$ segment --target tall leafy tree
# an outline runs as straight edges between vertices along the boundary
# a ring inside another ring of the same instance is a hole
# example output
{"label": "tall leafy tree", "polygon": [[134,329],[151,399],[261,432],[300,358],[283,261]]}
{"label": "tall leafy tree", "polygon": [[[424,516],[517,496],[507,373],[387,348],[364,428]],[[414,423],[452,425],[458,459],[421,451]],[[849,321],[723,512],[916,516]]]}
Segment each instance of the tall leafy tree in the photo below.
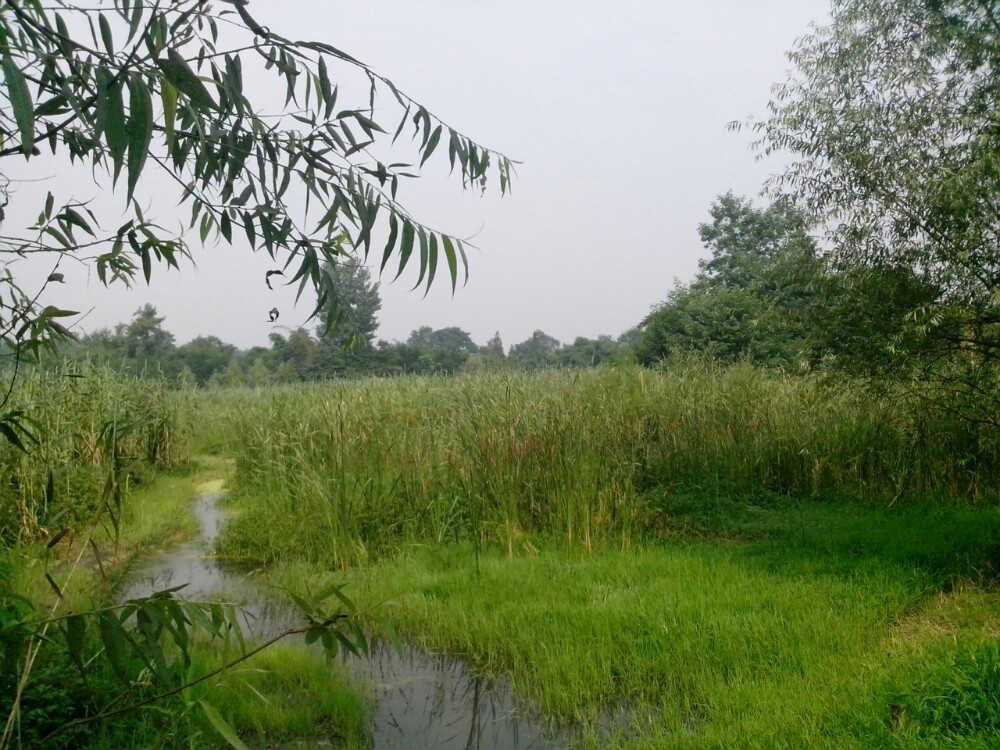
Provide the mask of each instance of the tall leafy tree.
{"label": "tall leafy tree", "polygon": [[326,344],[335,348],[370,347],[375,338],[378,327],[377,315],[381,307],[378,282],[373,282],[370,271],[356,258],[343,258],[340,262],[326,264],[323,269],[328,279],[329,295],[325,303],[325,319],[333,325],[324,325],[320,332],[320,338]]}
{"label": "tall leafy tree", "polygon": [[498,330],[483,348],[483,354],[501,360],[505,359],[505,348],[501,336]]}
{"label": "tall leafy tree", "polygon": [[412,331],[406,343],[412,346],[427,349],[433,349],[438,348],[457,353],[469,355],[479,352],[479,348],[472,339],[470,334],[458,327],[453,326],[440,329],[434,329],[429,326],[423,326]]}
{"label": "tall leafy tree", "polygon": [[535,330],[531,337],[520,343],[512,346],[508,355],[509,360],[528,370],[537,370],[551,365],[555,363],[554,355],[559,349],[561,345],[559,341],[540,330]]}
{"label": "tall leafy tree", "polygon": [[710,256],[702,261],[696,278],[690,285],[678,285],[644,321],[636,352],[638,361],[649,364],[675,353],[700,352],[726,362],[746,358],[762,363],[788,365],[808,356],[813,343],[804,324],[805,311],[815,302],[815,284],[823,273],[815,243],[808,233],[804,214],[784,199],[759,209],[748,200],[728,193],[718,198],[710,208],[711,222],[699,225],[699,234]]}
{"label": "tall leafy tree", "polygon": [[471,372],[504,369],[507,365],[506,350],[499,332],[496,332],[479,350],[477,354],[471,355],[468,361],[463,365],[463,369]]}
{"label": "tall leafy tree", "polygon": [[559,366],[566,367],[581,368],[592,367],[615,360],[619,355],[620,347],[610,335],[602,335],[595,339],[590,339],[583,337],[577,337],[571,345],[565,345],[555,353],[555,359]]}
{"label": "tall leafy tree", "polygon": [[87,360],[124,372],[152,377],[164,376],[175,377],[185,365],[177,355],[174,336],[164,326],[165,318],[159,314],[154,306],[147,304],[137,310],[128,322],[116,325],[113,330],[103,329],[81,337],[77,342],[60,350],[59,356],[65,360]]}
{"label": "tall leafy tree", "polygon": [[183,345],[177,347],[175,355],[178,361],[190,370],[198,385],[204,385],[211,379],[214,374],[223,370],[231,363],[237,350],[235,346],[225,343],[215,336],[198,337]]}
{"label": "tall leafy tree", "polygon": [[303,327],[290,332],[287,339],[278,334],[272,334],[271,339],[277,365],[276,377],[281,382],[297,382],[318,379],[321,371],[317,366],[318,349],[317,342]]}
{"label": "tall leafy tree", "polygon": [[880,278],[912,277],[910,303],[893,308],[901,332],[898,373],[924,372],[926,363],[947,363],[940,373],[951,379],[957,366],[966,371],[973,390],[984,391],[981,376],[992,376],[1000,350],[1000,265],[996,251],[1000,238],[1000,135],[996,115],[1000,98],[1000,17],[994,3],[980,0],[835,0],[831,22],[800,41],[789,56],[796,69],[787,83],[776,87],[767,120],[756,123],[763,150],[790,152],[794,161],[773,184],[771,192],[792,195],[813,219],[827,226],[827,242],[837,267],[862,275],[876,288]]}
{"label": "tall leafy tree", "polygon": [[136,311],[130,322],[116,327],[116,334],[123,338],[126,346],[126,356],[133,361],[146,363],[160,361],[174,350],[174,336],[162,326],[166,318],[159,315],[154,306],[147,304]]}
{"label": "tall leafy tree", "polygon": [[769,277],[769,272],[788,258],[813,258],[816,254],[816,245],[808,230],[808,223],[804,213],[787,200],[778,200],[762,208],[755,207],[749,199],[736,196],[730,191],[718,198],[711,206],[709,212],[712,221],[698,225],[698,232],[704,246],[712,254],[699,263],[699,276],[717,287],[750,289],[765,284],[777,285],[782,279]]}

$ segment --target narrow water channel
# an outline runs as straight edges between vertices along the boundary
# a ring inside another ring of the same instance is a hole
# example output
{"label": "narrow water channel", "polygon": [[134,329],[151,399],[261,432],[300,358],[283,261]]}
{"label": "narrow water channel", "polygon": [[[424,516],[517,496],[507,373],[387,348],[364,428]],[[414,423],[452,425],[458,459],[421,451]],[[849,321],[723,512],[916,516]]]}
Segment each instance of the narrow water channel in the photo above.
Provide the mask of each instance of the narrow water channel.
{"label": "narrow water channel", "polygon": [[[429,654],[408,645],[399,652],[387,646],[375,646],[369,658],[344,658],[350,674],[365,684],[375,699],[371,731],[373,749],[410,750],[433,748],[444,750],[548,750],[560,747],[565,742],[547,735],[513,700],[509,684],[476,675],[464,661],[453,655]],[[292,609],[278,605],[249,578],[246,568],[212,558],[215,541],[226,519],[220,493],[198,496],[192,509],[202,527],[199,538],[153,558],[140,568],[122,598],[146,595],[156,590],[187,584],[182,593],[188,599],[208,597],[246,603],[248,640],[265,638],[302,624]]]}

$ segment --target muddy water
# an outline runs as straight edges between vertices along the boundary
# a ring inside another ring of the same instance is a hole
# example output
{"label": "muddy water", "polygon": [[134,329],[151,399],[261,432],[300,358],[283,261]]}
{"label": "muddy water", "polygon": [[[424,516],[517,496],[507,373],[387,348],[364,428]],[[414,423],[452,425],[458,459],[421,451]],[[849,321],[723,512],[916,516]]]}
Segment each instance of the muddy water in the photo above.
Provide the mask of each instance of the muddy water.
{"label": "muddy water", "polygon": [[[428,654],[408,646],[401,651],[377,645],[368,659],[345,658],[344,664],[352,675],[367,686],[376,701],[371,728],[372,748],[399,750],[434,748],[441,750],[546,750],[564,745],[565,738],[547,736],[513,700],[509,683],[492,681],[474,673],[465,662],[454,656]],[[188,584],[182,593],[188,599],[211,597],[245,604],[248,638],[262,639],[303,624],[290,609],[277,605],[253,580],[252,571],[211,557],[215,541],[225,521],[225,510],[220,506],[221,493],[197,497],[193,509],[202,527],[199,538],[152,559],[140,569],[122,598],[144,595],[168,587]]]}

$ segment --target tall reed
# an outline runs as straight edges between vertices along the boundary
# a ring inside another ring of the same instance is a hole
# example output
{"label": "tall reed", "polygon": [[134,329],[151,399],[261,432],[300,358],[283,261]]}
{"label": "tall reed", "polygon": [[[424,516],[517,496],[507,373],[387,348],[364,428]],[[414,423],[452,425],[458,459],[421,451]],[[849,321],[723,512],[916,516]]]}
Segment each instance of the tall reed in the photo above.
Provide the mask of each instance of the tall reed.
{"label": "tall reed", "polygon": [[5,541],[29,539],[73,525],[89,516],[102,501],[120,502],[130,482],[149,469],[162,469],[178,465],[188,458],[189,447],[188,432],[183,425],[182,402],[164,384],[121,375],[102,368],[73,368],[57,371],[29,371],[16,382],[8,408],[17,407],[33,420],[32,434],[37,443],[25,437],[26,452],[7,442],[0,442],[0,534]]}
{"label": "tall reed", "polygon": [[772,494],[803,498],[835,497],[889,503],[904,497],[927,496],[973,500],[994,499],[1000,457],[993,435],[893,399],[877,399],[846,385],[824,385],[819,379],[786,377],[744,365],[722,368],[686,365],[658,372],[627,368],[576,373],[492,374],[453,378],[404,378],[282,388],[251,399],[213,393],[205,398],[234,400],[241,408],[230,416],[236,438],[236,495],[247,509],[227,538],[230,553],[266,559],[297,557],[340,567],[401,545],[461,538],[501,545],[510,555],[531,550],[543,538],[586,548],[602,545],[628,546],[664,506],[662,498],[677,490],[709,493]]}
{"label": "tall reed", "polygon": [[784,376],[743,364],[729,367],[680,367],[666,371],[653,382],[649,444],[657,447],[646,454],[648,479],[657,486],[715,489],[740,493],[766,491],[802,498],[823,497],[891,502],[902,498],[959,499],[974,502],[996,499],[1000,464],[1000,443],[992,430],[954,418],[921,402],[911,402],[894,393],[879,398],[849,383],[825,383],[819,379]]}

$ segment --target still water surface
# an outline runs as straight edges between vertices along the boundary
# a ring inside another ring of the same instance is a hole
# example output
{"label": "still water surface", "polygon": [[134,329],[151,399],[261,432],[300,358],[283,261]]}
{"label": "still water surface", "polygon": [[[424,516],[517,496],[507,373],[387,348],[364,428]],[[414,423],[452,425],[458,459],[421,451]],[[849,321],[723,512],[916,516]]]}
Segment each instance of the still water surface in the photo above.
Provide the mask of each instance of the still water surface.
{"label": "still water surface", "polygon": [[[565,738],[547,733],[514,701],[508,682],[490,680],[474,673],[464,660],[449,654],[430,654],[406,645],[399,651],[384,645],[375,645],[369,658],[345,658],[344,664],[352,675],[367,686],[375,700],[371,730],[372,748],[398,750],[437,748],[441,750],[551,750],[565,744]],[[182,593],[187,599],[212,598],[245,603],[247,640],[264,639],[304,624],[292,609],[276,603],[248,574],[247,568],[212,558],[215,541],[227,517],[220,503],[222,494],[198,496],[192,508],[202,527],[199,538],[151,559],[143,565],[123,595],[125,599],[187,583]]]}

